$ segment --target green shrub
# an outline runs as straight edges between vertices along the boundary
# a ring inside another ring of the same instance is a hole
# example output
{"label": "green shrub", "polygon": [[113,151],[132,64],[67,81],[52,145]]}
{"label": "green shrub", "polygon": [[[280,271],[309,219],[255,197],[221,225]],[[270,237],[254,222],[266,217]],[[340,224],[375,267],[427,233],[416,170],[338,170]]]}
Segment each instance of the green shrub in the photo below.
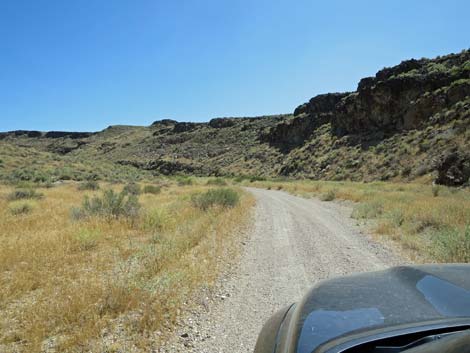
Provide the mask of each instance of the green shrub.
{"label": "green shrub", "polygon": [[38,192],[35,190],[31,188],[32,189],[18,189],[14,191],[8,195],[8,200],[12,201],[16,200],[27,199],[39,199],[43,197],[43,194]]}
{"label": "green shrub", "polygon": [[80,229],[78,233],[75,236],[75,240],[76,240],[78,244],[78,248],[83,251],[87,251],[92,249],[96,247],[98,242],[99,236],[100,238],[101,234],[98,230],[83,229]]}
{"label": "green shrub", "polygon": [[404,224],[405,220],[405,217],[403,213],[400,209],[393,209],[393,210],[387,213],[387,217],[389,218],[392,225],[398,228],[399,227],[400,227]]}
{"label": "green shrub", "polygon": [[214,179],[210,179],[207,181],[207,185],[218,186],[226,186],[227,184],[227,182],[222,178],[216,178]]}
{"label": "green shrub", "polygon": [[50,176],[47,175],[40,171],[22,168],[20,169],[13,170],[9,177],[10,181],[13,182],[24,181],[28,181],[36,183],[47,182],[50,180]]}
{"label": "green shrub", "polygon": [[149,230],[157,231],[161,231],[165,225],[166,224],[167,224],[170,218],[168,214],[165,210],[161,209],[153,209],[146,213],[144,218],[143,225],[144,229]]}
{"label": "green shrub", "polygon": [[435,197],[439,196],[440,190],[441,190],[439,185],[433,185],[432,188],[432,193],[434,197]]}
{"label": "green shrub", "polygon": [[179,186],[183,186],[192,185],[193,183],[193,179],[189,177],[177,177],[176,179],[177,183]]}
{"label": "green shrub", "polygon": [[435,233],[433,239],[433,252],[437,259],[443,262],[461,262],[466,263],[470,262],[470,225],[467,225],[465,229],[461,230],[457,228],[447,228]]}
{"label": "green shrub", "polygon": [[33,209],[33,205],[31,203],[27,202],[15,202],[11,204],[8,207],[10,211],[13,215],[22,215],[30,213]]}
{"label": "green shrub", "polygon": [[145,185],[143,189],[143,193],[148,194],[157,194],[161,192],[161,188],[160,186],[152,185]]}
{"label": "green shrub", "polygon": [[404,177],[406,177],[410,176],[411,172],[412,172],[412,168],[408,166],[404,167],[401,171],[401,175]]}
{"label": "green shrub", "polygon": [[383,214],[383,205],[380,201],[376,201],[374,202],[367,202],[361,203],[355,206],[352,213],[351,217],[355,218],[356,219],[369,219],[376,218]]}
{"label": "green shrub", "polygon": [[100,198],[98,195],[90,199],[87,195],[84,199],[81,208],[72,208],[71,213],[71,217],[76,220],[95,216],[111,218],[125,218],[134,219],[138,217],[140,209],[140,205],[136,195],[129,194],[124,191],[118,193],[111,190],[105,190]]}
{"label": "green shrub", "polygon": [[132,182],[124,186],[123,191],[123,193],[131,195],[138,195],[141,193],[141,189],[139,185],[136,183]]}
{"label": "green shrub", "polygon": [[227,188],[223,188],[219,189],[213,189],[201,194],[197,194],[193,196],[192,201],[195,206],[203,210],[206,210],[214,206],[229,207],[233,207],[237,205],[239,201],[239,194],[235,191],[231,189]]}
{"label": "green shrub", "polygon": [[256,181],[266,181],[266,178],[261,176],[251,176],[249,181],[251,182],[249,183],[252,183]]}
{"label": "green shrub", "polygon": [[81,190],[97,190],[100,188],[99,183],[93,180],[89,180],[89,181],[84,182],[80,184],[79,183],[78,189]]}
{"label": "green shrub", "polygon": [[331,201],[335,199],[336,197],[336,190],[330,190],[322,195],[321,195],[320,199],[323,201]]}

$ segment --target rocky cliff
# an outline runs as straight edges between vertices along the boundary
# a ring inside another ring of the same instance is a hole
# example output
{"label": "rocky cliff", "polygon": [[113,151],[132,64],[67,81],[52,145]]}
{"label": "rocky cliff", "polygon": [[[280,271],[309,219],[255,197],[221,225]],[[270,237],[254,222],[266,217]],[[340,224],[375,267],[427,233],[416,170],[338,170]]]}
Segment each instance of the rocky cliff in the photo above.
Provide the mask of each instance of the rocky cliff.
{"label": "rocky cliff", "polygon": [[[407,60],[393,67],[380,70],[375,76],[361,79],[355,92],[321,94],[297,107],[293,114],[245,118],[215,118],[206,123],[183,122],[167,119],[157,121],[147,127],[125,126],[113,126],[96,133],[17,131],[0,134],[0,178],[11,180],[15,174],[26,180],[44,174],[44,178],[61,179],[62,168],[68,168],[66,178],[86,178],[89,174],[104,178],[125,178],[129,176],[170,174],[285,176],[297,178],[368,181],[377,180],[421,180],[455,186],[469,184],[470,170],[470,50],[431,59]],[[29,156],[34,155],[34,162]]]}

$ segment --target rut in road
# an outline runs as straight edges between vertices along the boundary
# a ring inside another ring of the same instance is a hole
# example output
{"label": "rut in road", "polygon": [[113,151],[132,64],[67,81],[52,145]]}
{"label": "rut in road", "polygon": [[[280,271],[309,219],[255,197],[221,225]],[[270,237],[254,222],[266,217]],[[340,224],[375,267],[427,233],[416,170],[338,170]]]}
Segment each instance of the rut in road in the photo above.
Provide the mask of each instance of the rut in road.
{"label": "rut in road", "polygon": [[360,232],[344,207],[334,203],[296,197],[280,191],[247,188],[257,199],[254,228],[248,238],[235,275],[231,276],[224,284],[224,289],[230,296],[210,307],[208,312],[193,318],[193,333],[190,328],[188,337],[181,348],[173,346],[173,350],[189,352],[252,352],[259,332],[264,322],[276,311],[300,299],[307,289],[320,280],[336,276],[365,271],[376,270],[404,263],[404,261],[382,246],[370,240]]}

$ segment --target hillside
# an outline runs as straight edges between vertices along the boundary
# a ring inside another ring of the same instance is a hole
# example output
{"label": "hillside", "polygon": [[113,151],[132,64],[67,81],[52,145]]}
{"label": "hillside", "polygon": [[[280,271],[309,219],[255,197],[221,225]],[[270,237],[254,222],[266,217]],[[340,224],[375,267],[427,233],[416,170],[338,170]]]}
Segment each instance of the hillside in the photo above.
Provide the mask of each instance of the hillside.
{"label": "hillside", "polygon": [[412,180],[419,179],[453,186],[469,184],[470,171],[470,50],[431,59],[407,60],[396,66],[380,70],[375,76],[361,79],[355,92],[322,94],[295,108],[294,114],[248,118],[217,118],[205,123],[178,122],[167,119],[157,121],[147,127],[125,126],[112,126],[97,133],[82,133],[18,131],[0,133],[0,178],[4,180],[31,180],[35,181],[96,178],[112,180],[133,179],[175,174],[282,177],[362,181],[385,180]]}

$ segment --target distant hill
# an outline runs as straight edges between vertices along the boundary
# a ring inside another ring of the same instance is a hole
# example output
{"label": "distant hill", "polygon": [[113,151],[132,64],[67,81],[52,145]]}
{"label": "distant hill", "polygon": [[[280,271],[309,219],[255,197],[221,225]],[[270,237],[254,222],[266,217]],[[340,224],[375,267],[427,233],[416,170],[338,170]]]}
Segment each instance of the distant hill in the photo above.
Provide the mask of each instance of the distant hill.
{"label": "distant hill", "polygon": [[470,50],[431,59],[407,60],[396,66],[379,71],[375,76],[361,79],[355,92],[322,94],[295,108],[294,114],[246,118],[217,118],[205,123],[179,122],[168,119],[157,121],[147,127],[125,126],[112,126],[97,133],[20,131],[0,133],[0,178],[8,181],[100,178],[113,180],[179,174],[235,176],[239,175],[364,181],[383,180],[411,180],[420,179],[448,185],[469,185],[470,170]]}

